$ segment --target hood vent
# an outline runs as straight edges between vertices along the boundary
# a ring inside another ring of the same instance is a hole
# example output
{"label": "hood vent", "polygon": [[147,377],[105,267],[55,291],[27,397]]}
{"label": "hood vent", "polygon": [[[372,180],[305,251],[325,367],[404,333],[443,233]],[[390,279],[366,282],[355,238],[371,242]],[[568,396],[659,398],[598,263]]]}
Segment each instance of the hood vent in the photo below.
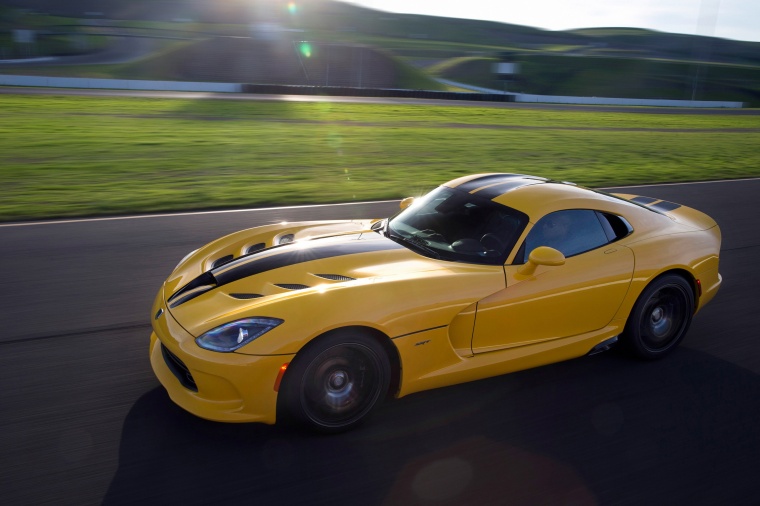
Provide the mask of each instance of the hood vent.
{"label": "hood vent", "polygon": [[352,281],[356,279],[346,276],[334,274],[314,274],[314,275],[324,279],[326,279],[334,281]]}
{"label": "hood vent", "polygon": [[297,290],[308,289],[309,287],[310,286],[299,284],[275,284],[275,286],[285,289],[290,290]]}
{"label": "hood vent", "polygon": [[249,254],[262,250],[266,248],[266,244],[264,243],[258,243],[253,245],[252,245],[245,250],[245,254]]}
{"label": "hood vent", "polygon": [[264,296],[260,294],[248,293],[230,293],[229,295],[234,298],[243,300],[254,299],[263,297]]}
{"label": "hood vent", "polygon": [[222,257],[214,261],[211,267],[213,269],[221,266],[230,262],[234,259],[234,255],[228,255],[223,257]]}

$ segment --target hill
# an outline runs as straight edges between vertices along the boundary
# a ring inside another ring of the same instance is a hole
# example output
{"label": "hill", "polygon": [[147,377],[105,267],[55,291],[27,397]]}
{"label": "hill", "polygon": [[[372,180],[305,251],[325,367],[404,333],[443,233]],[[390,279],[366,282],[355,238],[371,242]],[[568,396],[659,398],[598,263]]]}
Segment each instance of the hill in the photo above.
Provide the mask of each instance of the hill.
{"label": "hill", "polygon": [[[518,80],[507,85],[510,90],[552,95],[621,96],[635,98],[670,98],[710,100],[738,100],[760,106],[760,43],[667,33],[631,28],[593,28],[564,31],[547,31],[529,27],[485,21],[387,13],[330,0],[144,0],[5,0],[0,6],[25,8],[48,16],[51,33],[75,30],[108,36],[98,25],[133,30],[132,36],[179,36],[197,41],[171,56],[161,55],[162,65],[131,65],[143,78],[149,68],[160,69],[161,78],[189,79],[204,73],[207,80],[312,84],[359,82],[347,77],[354,57],[364,54],[384,68],[387,77],[375,82],[384,87],[435,86],[420,73],[402,64],[399,59],[432,75],[501,90],[505,84],[495,79],[490,67],[498,60],[521,63]],[[262,47],[259,43],[214,39],[232,36],[265,40],[275,32],[286,49],[280,56],[281,70],[262,49],[248,54],[271,61],[252,65],[241,46]],[[303,43],[315,49],[310,57],[296,59]],[[362,79],[362,87],[371,81]],[[176,75],[166,74],[176,68]]]}

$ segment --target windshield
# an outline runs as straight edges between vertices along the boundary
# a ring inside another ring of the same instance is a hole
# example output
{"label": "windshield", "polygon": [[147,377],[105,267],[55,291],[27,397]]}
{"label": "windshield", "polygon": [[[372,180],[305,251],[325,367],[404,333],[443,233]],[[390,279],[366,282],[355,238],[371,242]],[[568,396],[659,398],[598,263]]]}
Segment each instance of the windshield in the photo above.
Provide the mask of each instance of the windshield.
{"label": "windshield", "polygon": [[388,237],[424,255],[447,260],[494,265],[503,264],[528,221],[528,217],[523,213],[470,193],[446,187],[439,187],[389,220],[385,232]]}

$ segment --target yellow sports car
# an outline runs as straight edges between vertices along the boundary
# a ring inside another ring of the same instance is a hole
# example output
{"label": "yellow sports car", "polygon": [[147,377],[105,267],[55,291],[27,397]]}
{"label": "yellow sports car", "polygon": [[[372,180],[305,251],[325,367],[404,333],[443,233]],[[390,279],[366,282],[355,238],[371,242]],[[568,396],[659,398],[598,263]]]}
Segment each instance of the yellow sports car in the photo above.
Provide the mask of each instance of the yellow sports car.
{"label": "yellow sports car", "polygon": [[384,398],[480,379],[603,351],[619,341],[634,355],[646,359],[660,358],[675,348],[687,332],[693,315],[714,297],[722,281],[719,272],[720,230],[714,220],[699,211],[667,201],[625,194],[612,195],[545,178],[511,174],[486,174],[456,178],[418,199],[405,199],[394,218],[357,221],[315,221],[270,225],[244,230],[217,240],[187,255],[160,288],[153,307],[150,356],[153,369],[174,402],[197,416],[217,421],[273,423],[282,416],[323,432],[344,431],[365,420]]}

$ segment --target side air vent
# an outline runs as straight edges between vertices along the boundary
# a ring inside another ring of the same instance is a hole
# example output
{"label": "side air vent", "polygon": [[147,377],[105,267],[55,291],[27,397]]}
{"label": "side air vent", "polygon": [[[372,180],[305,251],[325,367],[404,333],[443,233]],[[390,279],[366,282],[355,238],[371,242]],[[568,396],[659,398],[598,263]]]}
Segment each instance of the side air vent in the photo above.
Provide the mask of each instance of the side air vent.
{"label": "side air vent", "polygon": [[266,245],[265,243],[258,243],[248,247],[245,251],[245,254],[249,254],[265,249]]}
{"label": "side air vent", "polygon": [[230,293],[229,295],[234,298],[243,300],[260,298],[264,296],[260,294],[248,293]]}
{"label": "side air vent", "polygon": [[213,269],[221,266],[230,262],[234,259],[233,255],[228,255],[223,257],[222,257],[214,261],[211,268]]}
{"label": "side air vent", "polygon": [[285,289],[290,290],[300,290],[309,288],[309,286],[300,284],[275,284],[275,286]]}
{"label": "side air vent", "polygon": [[346,276],[334,274],[315,274],[315,276],[334,281],[352,281],[356,279]]}

